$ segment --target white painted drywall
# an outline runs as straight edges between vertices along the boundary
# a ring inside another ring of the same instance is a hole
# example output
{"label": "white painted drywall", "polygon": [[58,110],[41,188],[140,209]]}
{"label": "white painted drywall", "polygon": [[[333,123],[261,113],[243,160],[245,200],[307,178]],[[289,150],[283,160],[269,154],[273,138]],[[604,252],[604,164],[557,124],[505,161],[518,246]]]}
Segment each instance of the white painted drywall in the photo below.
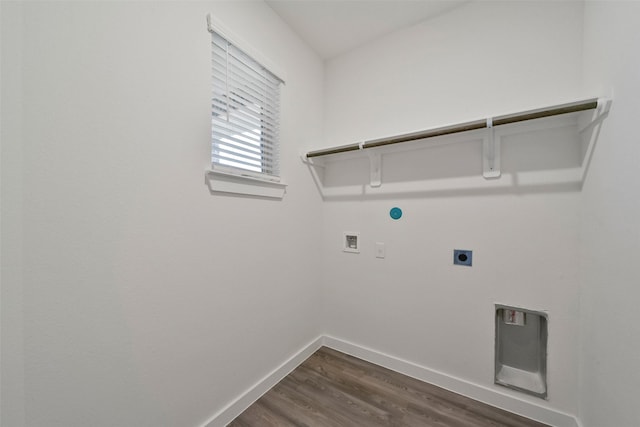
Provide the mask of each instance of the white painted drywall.
{"label": "white painted drywall", "polygon": [[[318,268],[321,213],[319,197],[298,153],[317,144],[321,133],[323,68],[321,62],[263,2],[211,2],[27,2],[3,9],[3,22],[12,21],[18,38],[3,40],[2,52],[23,60],[10,68],[21,69],[22,86],[3,93],[3,304],[15,312],[9,341],[24,340],[24,381],[26,426],[196,426],[205,421],[318,335]],[[210,12],[281,68],[288,77],[282,98],[282,175],[290,185],[283,201],[209,195],[204,171],[209,166],[210,40],[205,17]],[[23,112],[4,139],[5,100],[13,113]],[[21,258],[21,275],[5,273],[5,264]],[[18,202],[22,196],[22,207],[5,206],[5,202]],[[5,176],[19,180],[5,184]],[[23,314],[23,330],[16,320]]]}
{"label": "white painted drywall", "polygon": [[[326,333],[494,390],[566,413],[577,413],[578,357],[578,239],[580,227],[580,188],[563,179],[536,185],[525,185],[529,172],[548,177],[580,164],[578,138],[567,129],[533,132],[503,140],[503,179],[497,183],[483,181],[480,140],[383,156],[382,186],[391,185],[399,192],[372,196],[343,196],[324,203],[325,295]],[[327,62],[325,144],[330,146],[376,138],[581,98],[583,4],[579,2],[473,2],[442,16],[394,34]],[[533,398],[493,385],[494,329],[494,302],[549,312],[548,402]],[[324,180],[330,189],[367,183],[368,159],[329,163]],[[360,232],[361,254],[342,253],[340,240],[343,231]],[[473,250],[473,268],[452,266],[454,248]],[[374,242],[386,243],[386,259],[375,258]],[[393,206],[402,207],[405,216],[394,222],[388,215]]]}
{"label": "white painted drywall", "polygon": [[585,427],[615,426],[631,427],[640,425],[640,414],[637,407],[640,384],[640,328],[637,315],[640,296],[638,261],[640,253],[640,183],[637,174],[640,169],[640,145],[638,139],[637,119],[640,108],[640,57],[637,50],[640,45],[640,3],[616,1],[612,2],[586,2],[585,11],[584,75],[586,88],[613,94],[614,101],[610,115],[603,123],[582,195],[581,264],[581,324],[582,328],[580,352],[580,417]]}
{"label": "white painted drywall", "polygon": [[1,44],[0,67],[0,120],[0,250],[0,403],[0,426],[24,426],[24,384],[22,300],[22,186],[21,163],[22,105],[21,99],[22,77],[22,14],[20,4],[15,2],[0,2],[0,36]]}
{"label": "white painted drywall", "polygon": [[462,6],[448,13],[388,36],[327,62],[325,105],[325,145],[333,146],[415,131],[538,107],[574,99],[581,94],[581,82],[582,2],[546,2],[526,1],[520,2],[482,1]]}

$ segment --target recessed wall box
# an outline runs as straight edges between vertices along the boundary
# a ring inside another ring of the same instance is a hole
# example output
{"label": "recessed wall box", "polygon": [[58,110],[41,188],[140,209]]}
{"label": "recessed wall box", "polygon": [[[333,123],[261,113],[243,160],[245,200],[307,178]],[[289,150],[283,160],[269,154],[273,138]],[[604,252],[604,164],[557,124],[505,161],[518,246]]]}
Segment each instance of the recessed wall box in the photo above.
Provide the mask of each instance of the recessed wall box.
{"label": "recessed wall box", "polygon": [[545,313],[514,307],[495,305],[495,383],[528,394],[545,399],[547,395],[547,327],[548,319]]}
{"label": "recessed wall box", "polygon": [[472,251],[470,250],[466,250],[454,249],[454,257],[453,261],[454,265],[457,265],[472,266]]}
{"label": "recessed wall box", "polygon": [[359,233],[353,232],[343,232],[343,252],[360,253],[360,242]]}

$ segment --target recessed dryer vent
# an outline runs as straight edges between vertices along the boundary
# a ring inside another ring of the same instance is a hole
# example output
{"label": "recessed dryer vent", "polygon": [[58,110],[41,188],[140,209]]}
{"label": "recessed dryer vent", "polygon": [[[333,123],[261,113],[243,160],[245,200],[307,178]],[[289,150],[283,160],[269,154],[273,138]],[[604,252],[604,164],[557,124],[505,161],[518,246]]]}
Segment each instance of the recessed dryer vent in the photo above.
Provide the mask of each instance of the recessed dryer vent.
{"label": "recessed dryer vent", "polygon": [[542,398],[546,399],[547,395],[546,369],[547,351],[547,314],[520,308],[496,305],[495,312],[495,330],[496,334],[495,349],[495,383],[513,389]]}

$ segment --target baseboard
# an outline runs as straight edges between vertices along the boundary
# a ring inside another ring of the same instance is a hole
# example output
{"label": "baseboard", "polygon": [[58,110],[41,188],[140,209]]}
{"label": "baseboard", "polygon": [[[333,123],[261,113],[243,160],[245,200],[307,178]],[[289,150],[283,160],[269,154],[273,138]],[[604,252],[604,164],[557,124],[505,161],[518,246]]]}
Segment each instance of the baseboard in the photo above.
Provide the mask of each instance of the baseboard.
{"label": "baseboard", "polygon": [[278,367],[248,389],[233,401],[210,418],[202,427],[224,427],[239,415],[247,408],[303,362],[323,345],[323,337],[320,336],[305,346]]}
{"label": "baseboard", "polygon": [[381,366],[479,401],[537,421],[556,427],[580,427],[580,423],[574,416],[502,393],[496,390],[445,374],[405,360],[376,351],[353,343],[329,336],[324,336],[322,342],[324,346],[331,348]]}
{"label": "baseboard", "polygon": [[247,390],[224,408],[216,413],[205,423],[200,427],[224,427],[321,347],[325,346],[359,358],[378,365],[482,402],[555,427],[581,427],[580,422],[574,416],[521,399],[441,372],[340,339],[329,336],[320,336],[301,349],[286,361]]}

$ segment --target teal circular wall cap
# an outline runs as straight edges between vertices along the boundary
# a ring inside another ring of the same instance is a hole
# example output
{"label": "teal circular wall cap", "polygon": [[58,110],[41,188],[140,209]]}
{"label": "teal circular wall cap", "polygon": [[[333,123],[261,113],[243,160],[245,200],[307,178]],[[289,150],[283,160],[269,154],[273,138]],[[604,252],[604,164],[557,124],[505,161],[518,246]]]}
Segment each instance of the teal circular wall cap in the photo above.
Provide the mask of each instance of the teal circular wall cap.
{"label": "teal circular wall cap", "polygon": [[402,216],[402,211],[401,209],[397,207],[393,207],[390,211],[390,217],[395,220],[397,220],[401,218]]}

